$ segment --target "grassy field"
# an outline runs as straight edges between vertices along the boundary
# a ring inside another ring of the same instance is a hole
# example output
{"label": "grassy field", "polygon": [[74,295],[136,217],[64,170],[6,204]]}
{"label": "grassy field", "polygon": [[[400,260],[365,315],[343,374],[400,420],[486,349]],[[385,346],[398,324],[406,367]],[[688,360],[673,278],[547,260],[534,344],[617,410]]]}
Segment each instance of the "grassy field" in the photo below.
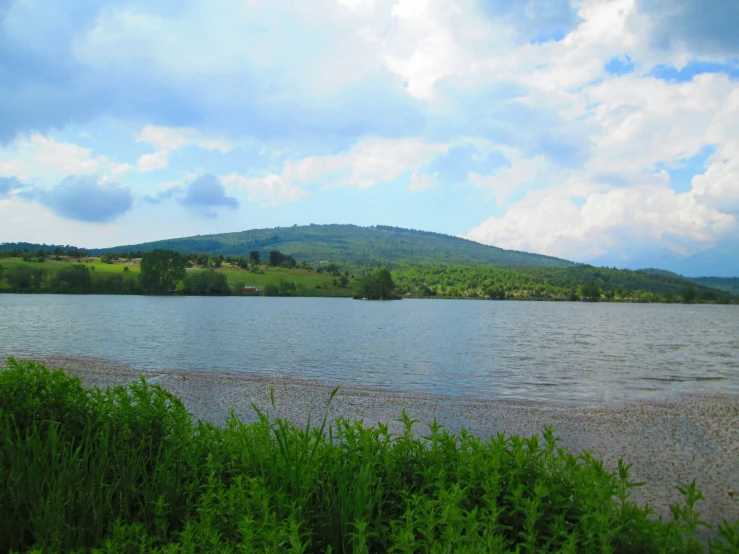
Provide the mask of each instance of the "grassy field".
{"label": "grassy field", "polygon": [[395,437],[381,424],[376,427],[341,419],[330,422],[318,416],[315,427],[299,427],[260,411],[256,423],[245,423],[233,415],[220,427],[194,420],[177,397],[142,380],[127,387],[84,389],[78,379],[36,363],[10,361],[0,373],[0,552],[150,552],[441,553],[463,552],[528,553],[727,553],[739,550],[739,523],[723,523],[708,543],[698,539],[700,494],[693,485],[682,486],[684,503],[674,506],[670,521],[656,520],[630,500],[629,466],[623,463],[611,474],[587,452],[575,456],[559,446],[553,432],[545,428],[541,437],[497,436],[485,442],[465,432],[453,435],[431,422],[420,439],[413,431],[415,423],[404,413],[399,416],[405,431]]}
{"label": "grassy field", "polygon": [[[245,285],[254,285],[264,291],[268,284],[278,286],[283,280],[296,285],[296,296],[352,297],[356,292],[356,281],[352,280],[347,286],[343,287],[334,284],[335,277],[326,272],[321,273],[302,269],[289,269],[262,265],[256,273],[225,264],[215,271],[225,274],[233,294],[239,294]],[[62,260],[46,259],[44,263],[24,261],[20,258],[1,258],[0,264],[6,272],[17,265],[25,265],[34,269],[41,269],[46,273],[45,277],[46,283],[60,269],[82,263],[90,269],[94,278],[104,278],[118,273],[125,279],[136,279],[140,273],[139,260],[121,261],[111,264],[101,262],[99,258],[82,258],[80,262],[62,256]],[[0,291],[11,291],[6,278],[0,281]],[[201,271],[197,267],[186,271]]]}

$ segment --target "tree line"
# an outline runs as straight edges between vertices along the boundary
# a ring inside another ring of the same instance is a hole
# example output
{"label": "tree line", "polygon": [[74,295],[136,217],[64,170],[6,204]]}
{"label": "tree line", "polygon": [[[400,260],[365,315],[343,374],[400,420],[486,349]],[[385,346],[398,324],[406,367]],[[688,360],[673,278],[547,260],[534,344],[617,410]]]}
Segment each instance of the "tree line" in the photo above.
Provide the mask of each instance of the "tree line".
{"label": "tree line", "polygon": [[461,298],[518,299],[616,301],[651,302],[731,302],[737,300],[730,293],[707,287],[680,276],[582,265],[564,268],[504,268],[493,266],[434,266],[410,266],[393,269],[393,277],[398,289],[408,292],[415,296]]}
{"label": "tree line", "polygon": [[[270,251],[265,261],[259,251],[253,249],[248,258],[209,255],[200,253],[183,254],[170,250],[158,249],[150,252],[106,253],[101,256],[101,261],[111,263],[140,256],[140,275],[95,275],[94,268],[80,264],[62,268],[53,272],[46,271],[42,265],[17,265],[0,272],[0,281],[5,278],[12,291],[33,292],[40,291],[65,293],[157,294],[227,295],[231,293],[225,274],[214,270],[227,265],[259,273],[265,265],[327,272],[334,277],[333,286],[347,287],[351,277],[359,276],[358,291],[361,298],[390,298],[402,295],[421,297],[564,300],[656,302],[736,302],[736,297],[727,292],[708,287],[677,275],[665,272],[623,270],[585,265],[562,268],[505,268],[488,265],[453,265],[407,266],[379,269],[368,266],[339,266],[334,263],[322,264],[315,269],[305,262],[298,263],[293,256],[276,250]],[[270,296],[305,295],[304,286],[285,279],[279,283],[267,285],[263,293]],[[54,252],[25,252],[32,262]],[[201,271],[185,271],[194,265],[201,266]],[[6,250],[0,257],[9,257]],[[72,258],[69,250],[63,253]],[[81,253],[71,249],[72,254]]]}

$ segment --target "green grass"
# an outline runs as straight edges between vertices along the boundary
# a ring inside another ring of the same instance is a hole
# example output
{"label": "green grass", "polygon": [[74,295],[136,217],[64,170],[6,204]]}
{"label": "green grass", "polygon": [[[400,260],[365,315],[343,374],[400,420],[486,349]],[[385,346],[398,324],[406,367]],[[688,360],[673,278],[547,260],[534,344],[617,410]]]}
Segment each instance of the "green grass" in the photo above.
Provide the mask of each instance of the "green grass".
{"label": "green grass", "polygon": [[498,436],[485,441],[464,432],[454,436],[432,422],[421,439],[414,432],[415,423],[403,412],[404,433],[394,437],[383,424],[373,427],[342,419],[300,427],[258,411],[255,423],[247,423],[232,415],[221,428],[192,418],[178,398],[142,379],[128,387],[85,390],[78,379],[38,363],[8,360],[8,368],[0,372],[0,552],[335,552],[520,552],[652,553],[667,552],[736,552],[739,547],[739,525],[724,523],[708,545],[695,538],[701,523],[695,507],[701,498],[694,485],[683,487],[685,503],[674,508],[671,521],[656,520],[629,500],[629,466],[622,463],[613,475],[588,453],[576,457],[560,447],[550,428],[540,437]]}

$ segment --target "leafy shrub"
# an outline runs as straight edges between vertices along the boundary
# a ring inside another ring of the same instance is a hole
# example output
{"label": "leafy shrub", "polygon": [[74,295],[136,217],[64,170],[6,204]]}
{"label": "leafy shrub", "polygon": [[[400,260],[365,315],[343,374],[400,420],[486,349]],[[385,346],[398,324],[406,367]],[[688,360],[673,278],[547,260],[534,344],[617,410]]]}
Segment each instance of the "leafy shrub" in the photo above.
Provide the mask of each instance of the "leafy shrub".
{"label": "leafy shrub", "polygon": [[630,502],[629,466],[620,463],[616,475],[608,472],[588,453],[576,457],[560,447],[550,428],[541,437],[498,436],[484,442],[464,431],[455,436],[433,422],[425,436],[416,438],[413,421],[403,412],[404,433],[393,437],[384,424],[374,428],[343,419],[302,428],[257,411],[258,420],[248,425],[232,414],[223,428],[194,421],[177,398],[142,379],[128,387],[85,389],[76,378],[38,363],[8,360],[8,369],[0,372],[0,552],[16,551],[167,552],[639,552],[735,552],[739,545],[739,526],[723,522],[711,543],[703,546],[695,536],[701,522],[694,507],[701,497],[694,484],[681,488],[686,504],[674,507],[671,522],[653,521],[648,510]]}

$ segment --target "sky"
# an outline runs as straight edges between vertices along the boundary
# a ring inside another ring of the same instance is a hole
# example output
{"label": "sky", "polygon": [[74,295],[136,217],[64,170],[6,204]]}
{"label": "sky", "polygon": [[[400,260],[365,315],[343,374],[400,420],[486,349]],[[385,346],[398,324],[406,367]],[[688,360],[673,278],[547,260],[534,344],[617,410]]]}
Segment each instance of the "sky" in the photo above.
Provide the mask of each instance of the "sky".
{"label": "sky", "polygon": [[505,248],[547,254],[581,262],[620,267],[662,267],[690,275],[739,276],[739,1],[663,0],[313,0],[306,2],[275,0],[76,0],[72,2],[0,0],[0,242],[22,241],[100,247],[183,236],[312,223],[382,224],[446,233]]}

